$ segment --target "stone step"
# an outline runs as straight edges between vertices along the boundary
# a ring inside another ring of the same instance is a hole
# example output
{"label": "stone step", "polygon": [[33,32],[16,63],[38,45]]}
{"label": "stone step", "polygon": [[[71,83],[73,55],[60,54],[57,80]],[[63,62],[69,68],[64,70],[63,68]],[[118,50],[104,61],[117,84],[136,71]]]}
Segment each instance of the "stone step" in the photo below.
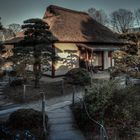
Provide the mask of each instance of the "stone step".
{"label": "stone step", "polygon": [[66,124],[52,125],[51,124],[50,131],[52,131],[58,133],[58,132],[62,132],[67,131],[74,130],[78,127],[75,125],[70,123],[66,123]]}
{"label": "stone step", "polygon": [[49,118],[49,121],[51,124],[52,125],[65,124],[70,124],[74,123],[72,118],[71,117],[67,118],[69,117],[64,118],[62,117],[63,118],[59,118],[53,119]]}
{"label": "stone step", "polygon": [[81,132],[77,129],[67,129],[67,127],[65,132],[65,130],[63,131],[56,131],[58,130],[52,131],[50,133],[50,140],[85,140],[85,139]]}
{"label": "stone step", "polygon": [[2,103],[4,104],[0,106],[0,111],[10,109],[18,106],[18,105],[11,102],[8,103],[4,102],[6,103]]}
{"label": "stone step", "polygon": [[[56,110],[57,108],[57,110],[66,106],[70,105],[71,103],[71,101],[66,101],[58,103],[57,103],[53,105],[47,107],[45,111],[49,112],[50,111]],[[60,111],[61,111],[61,110],[60,109]],[[62,109],[62,111],[63,111],[63,110]]]}
{"label": "stone step", "polygon": [[72,116],[72,114],[68,112],[66,113],[63,111],[59,112],[56,110],[52,112],[49,112],[48,117],[52,119],[61,118],[73,117]]}
{"label": "stone step", "polygon": [[0,92],[4,90],[3,88],[0,88]]}
{"label": "stone step", "polygon": [[0,109],[1,110],[0,113],[0,118],[2,118],[9,115],[10,114],[15,111],[22,108],[21,106],[17,105],[13,106],[12,106],[2,109],[3,110]]}
{"label": "stone step", "polygon": [[4,104],[5,105],[6,102],[5,101],[0,99],[0,106],[1,108]]}
{"label": "stone step", "polygon": [[0,85],[5,85],[9,83],[5,81],[4,82],[0,82]]}
{"label": "stone step", "polygon": [[7,87],[7,84],[3,85],[0,85],[0,88],[4,88]]}
{"label": "stone step", "polygon": [[7,98],[4,96],[4,95],[0,95],[0,100]]}

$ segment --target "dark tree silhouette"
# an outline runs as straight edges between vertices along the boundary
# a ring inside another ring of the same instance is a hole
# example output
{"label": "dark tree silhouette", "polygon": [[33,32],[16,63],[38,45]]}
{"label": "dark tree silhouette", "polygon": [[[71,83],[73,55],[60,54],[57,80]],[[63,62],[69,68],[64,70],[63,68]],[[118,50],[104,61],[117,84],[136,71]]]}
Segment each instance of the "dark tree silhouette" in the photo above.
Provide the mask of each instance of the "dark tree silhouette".
{"label": "dark tree silhouette", "polygon": [[46,61],[44,62],[50,61],[53,59],[55,59],[55,54],[53,49],[50,44],[52,41],[53,43],[54,38],[49,30],[49,27],[47,23],[46,23],[41,19],[29,19],[24,21],[24,25],[22,25],[22,29],[24,30],[24,40],[20,42],[20,45],[19,45],[13,49],[14,53],[13,59],[15,63],[24,63],[26,66],[26,63],[30,63],[33,64],[33,69],[35,80],[35,88],[38,87],[41,73],[41,65],[43,62],[41,61]]}

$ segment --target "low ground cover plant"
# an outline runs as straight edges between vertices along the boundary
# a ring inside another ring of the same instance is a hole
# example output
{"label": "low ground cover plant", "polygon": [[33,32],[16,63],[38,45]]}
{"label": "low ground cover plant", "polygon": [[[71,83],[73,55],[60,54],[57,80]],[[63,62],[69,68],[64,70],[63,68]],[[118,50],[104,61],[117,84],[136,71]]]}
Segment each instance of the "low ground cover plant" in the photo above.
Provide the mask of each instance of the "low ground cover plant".
{"label": "low ground cover plant", "polygon": [[[42,112],[31,109],[19,109],[11,114],[8,120],[4,122],[0,122],[0,139],[8,140],[19,139],[38,140],[43,140],[43,121]],[[48,118],[47,114],[45,118],[46,120],[46,126],[48,126]]]}
{"label": "low ground cover plant", "polygon": [[[134,136],[136,131],[139,127],[140,123],[140,94],[139,96],[140,91],[140,87],[138,86],[130,86],[123,88],[119,88],[119,84],[114,80],[110,80],[112,81],[99,81],[95,83],[90,87],[87,90],[85,97],[84,96],[84,101],[86,105],[87,110],[92,118],[104,125],[108,128],[114,128],[116,129],[119,136]],[[93,131],[93,125],[90,127],[91,122],[89,120],[83,108],[81,108],[81,103],[77,103],[74,108],[74,112],[76,119],[78,122],[79,126],[85,130],[90,131],[86,128],[84,127],[92,128]]]}

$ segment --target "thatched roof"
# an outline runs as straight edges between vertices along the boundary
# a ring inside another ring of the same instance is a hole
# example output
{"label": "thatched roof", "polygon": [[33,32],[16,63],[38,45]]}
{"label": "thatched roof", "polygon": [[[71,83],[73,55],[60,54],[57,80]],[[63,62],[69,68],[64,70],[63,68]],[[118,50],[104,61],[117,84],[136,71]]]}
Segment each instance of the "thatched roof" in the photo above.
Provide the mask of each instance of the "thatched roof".
{"label": "thatched roof", "polygon": [[[122,44],[125,42],[119,39],[119,35],[116,33],[115,33],[108,28],[99,23],[89,16],[87,13],[83,12],[76,11],[60,7],[52,5],[50,5],[46,10],[46,11],[43,18],[43,20],[51,27],[49,28],[53,35],[56,39],[55,41],[57,42],[76,43],[92,43],[108,44],[106,45],[111,44]],[[24,40],[24,32],[22,31],[17,34],[16,37],[10,38],[9,40],[5,41],[5,44],[14,44],[18,43],[23,40]]]}
{"label": "thatched roof", "polygon": [[117,34],[113,32],[108,28],[99,23],[92,18],[86,13],[84,12],[80,12],[64,8],[52,5],[50,5],[46,10],[45,14],[43,18],[49,25],[50,27],[50,29],[53,34],[58,40],[60,42],[86,42],[113,43],[119,43],[121,42],[119,38],[118,40],[118,34]]}

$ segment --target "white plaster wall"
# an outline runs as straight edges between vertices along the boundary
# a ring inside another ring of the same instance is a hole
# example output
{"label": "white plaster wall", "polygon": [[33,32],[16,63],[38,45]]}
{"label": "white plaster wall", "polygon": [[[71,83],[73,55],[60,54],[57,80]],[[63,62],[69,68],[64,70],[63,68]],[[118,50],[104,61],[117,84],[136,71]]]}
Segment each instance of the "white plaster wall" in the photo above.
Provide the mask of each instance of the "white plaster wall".
{"label": "white plaster wall", "polygon": [[111,60],[109,56],[108,58],[108,51],[104,51],[104,69],[106,69],[110,67],[111,67]]}
{"label": "white plaster wall", "polygon": [[112,66],[114,66],[114,59],[112,59]]}
{"label": "white plaster wall", "polygon": [[61,61],[57,61],[55,64],[55,76],[63,75],[67,73],[70,70],[74,68],[78,68],[79,66],[79,55],[78,46],[77,48],[76,44],[72,43],[56,43],[54,44],[55,48],[56,54],[61,58],[63,59]]}

